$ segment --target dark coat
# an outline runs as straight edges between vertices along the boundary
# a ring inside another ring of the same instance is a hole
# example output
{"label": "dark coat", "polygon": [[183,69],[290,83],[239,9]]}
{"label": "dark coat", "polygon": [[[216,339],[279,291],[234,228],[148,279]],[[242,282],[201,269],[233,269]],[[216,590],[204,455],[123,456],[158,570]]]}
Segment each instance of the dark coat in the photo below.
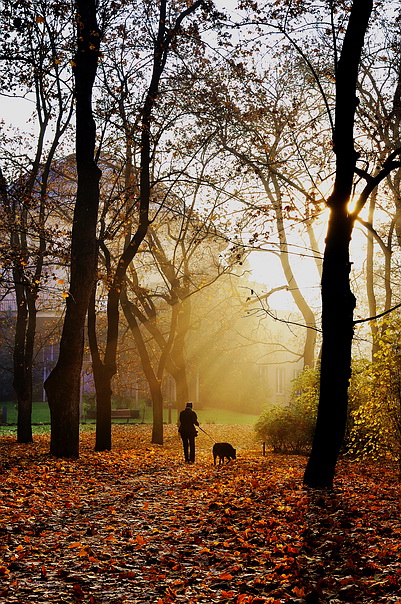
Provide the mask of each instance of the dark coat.
{"label": "dark coat", "polygon": [[179,430],[180,434],[187,436],[196,436],[197,432],[195,426],[199,426],[199,425],[196,413],[190,408],[186,408],[180,412],[179,421],[180,422],[179,426]]}

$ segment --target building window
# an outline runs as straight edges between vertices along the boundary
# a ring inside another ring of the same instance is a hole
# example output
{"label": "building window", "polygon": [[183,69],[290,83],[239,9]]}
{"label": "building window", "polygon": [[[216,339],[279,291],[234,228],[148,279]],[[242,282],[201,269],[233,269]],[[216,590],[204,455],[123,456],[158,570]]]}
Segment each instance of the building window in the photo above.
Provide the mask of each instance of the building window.
{"label": "building window", "polygon": [[283,395],[284,393],[285,379],[285,369],[281,367],[277,367],[279,368],[276,368],[276,394],[279,395]]}
{"label": "building window", "polygon": [[263,387],[267,386],[268,382],[268,367],[266,366],[259,366],[259,368],[260,382]]}

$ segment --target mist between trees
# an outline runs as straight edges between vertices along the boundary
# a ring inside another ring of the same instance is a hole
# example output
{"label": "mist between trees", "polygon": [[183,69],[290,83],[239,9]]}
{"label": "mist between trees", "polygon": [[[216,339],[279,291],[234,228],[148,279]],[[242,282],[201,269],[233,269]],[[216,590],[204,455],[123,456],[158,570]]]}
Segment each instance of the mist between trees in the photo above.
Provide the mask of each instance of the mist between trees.
{"label": "mist between trees", "polygon": [[[331,487],[346,428],[351,360],[374,359],[381,349],[378,318],[399,305],[400,181],[400,123],[401,111],[400,14],[397,4],[362,0],[343,2],[241,2],[224,9],[207,0],[171,3],[77,0],[73,11],[69,1],[18,3],[2,2],[1,98],[16,100],[16,117],[1,126],[2,359],[3,398],[10,398],[10,378],[18,405],[18,442],[32,442],[32,399],[47,397],[51,415],[51,453],[62,458],[79,456],[79,424],[82,413],[82,388],[96,400],[96,450],[111,449],[111,405],[139,407],[150,403],[153,410],[152,442],[163,444],[163,407],[180,408],[189,399],[201,406],[251,411],[258,415],[264,408],[291,403],[291,379],[320,360],[320,391],[315,435],[304,482],[311,487]],[[18,106],[32,105],[31,124],[18,124]],[[253,272],[256,257],[260,259],[257,282]]]}

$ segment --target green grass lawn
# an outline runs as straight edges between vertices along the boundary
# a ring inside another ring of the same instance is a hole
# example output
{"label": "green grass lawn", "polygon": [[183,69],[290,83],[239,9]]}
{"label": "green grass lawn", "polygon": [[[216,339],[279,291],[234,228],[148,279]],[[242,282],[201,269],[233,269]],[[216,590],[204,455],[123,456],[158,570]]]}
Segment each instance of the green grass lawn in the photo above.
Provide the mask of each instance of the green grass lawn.
{"label": "green grass lawn", "polygon": [[[32,421],[33,424],[46,424],[50,422],[50,414],[48,404],[45,402],[33,402]],[[13,402],[6,403],[0,403],[0,410],[7,406],[7,424],[16,424],[17,420],[17,413],[16,404]]]}
{"label": "green grass lawn", "polygon": [[[258,418],[258,415],[243,413],[222,409],[217,409],[207,408],[196,410],[200,424],[224,424],[228,425],[249,424],[254,424]],[[33,402],[32,421],[33,424],[50,424],[50,414],[47,402]],[[7,407],[7,424],[11,425],[17,423],[17,412],[15,403],[10,402],[6,403],[0,403],[0,412],[3,407]],[[166,408],[164,412],[164,422],[176,423],[178,414],[177,410],[173,409],[169,412]],[[150,407],[145,407],[144,423],[152,423],[152,411]],[[142,422],[143,414],[141,410],[141,420],[130,420],[130,423],[138,423]],[[113,419],[113,422],[125,424],[126,420],[119,420]],[[94,423],[93,419],[86,423]]]}

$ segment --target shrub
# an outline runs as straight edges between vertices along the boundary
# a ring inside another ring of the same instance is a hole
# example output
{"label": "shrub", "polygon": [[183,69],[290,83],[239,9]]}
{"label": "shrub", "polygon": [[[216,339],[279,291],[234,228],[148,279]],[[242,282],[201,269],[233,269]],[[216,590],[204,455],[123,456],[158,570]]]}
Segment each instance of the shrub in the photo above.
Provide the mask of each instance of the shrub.
{"label": "shrub", "polygon": [[274,453],[293,454],[308,454],[312,443],[315,423],[315,417],[309,413],[300,404],[294,403],[282,408],[271,408],[262,413],[255,426],[255,430],[259,439],[265,442],[272,448]]}
{"label": "shrub", "polygon": [[[363,359],[352,361],[352,374],[348,393],[349,397],[347,428],[342,452],[355,458],[366,456],[376,460],[382,457],[391,458],[399,463],[401,472],[401,347],[399,343],[399,334],[401,330],[401,318],[392,318],[392,320],[383,321],[374,362]],[[319,394],[319,365],[312,369],[306,369],[294,380],[292,397],[294,402],[286,407],[270,408],[263,413],[254,427],[259,438],[270,445],[274,452],[287,453],[308,453],[311,446],[316,419]]]}
{"label": "shrub", "polygon": [[275,453],[294,454],[308,454],[312,444],[316,420],[316,416],[319,394],[319,367],[306,369],[293,381],[292,396],[294,402],[285,407],[278,406],[269,408],[263,412],[255,426],[255,430],[259,438],[270,446]]}
{"label": "shrub", "polygon": [[401,318],[394,316],[383,321],[381,326],[380,335],[377,341],[377,350],[373,362],[366,362],[358,378],[358,388],[354,388],[354,393],[357,392],[358,404],[353,401],[353,392],[350,390],[351,414],[351,426],[348,447],[349,453],[356,457],[368,456],[374,459],[385,458],[390,458],[398,463],[401,470],[401,349],[399,341],[399,335],[401,327]]}

